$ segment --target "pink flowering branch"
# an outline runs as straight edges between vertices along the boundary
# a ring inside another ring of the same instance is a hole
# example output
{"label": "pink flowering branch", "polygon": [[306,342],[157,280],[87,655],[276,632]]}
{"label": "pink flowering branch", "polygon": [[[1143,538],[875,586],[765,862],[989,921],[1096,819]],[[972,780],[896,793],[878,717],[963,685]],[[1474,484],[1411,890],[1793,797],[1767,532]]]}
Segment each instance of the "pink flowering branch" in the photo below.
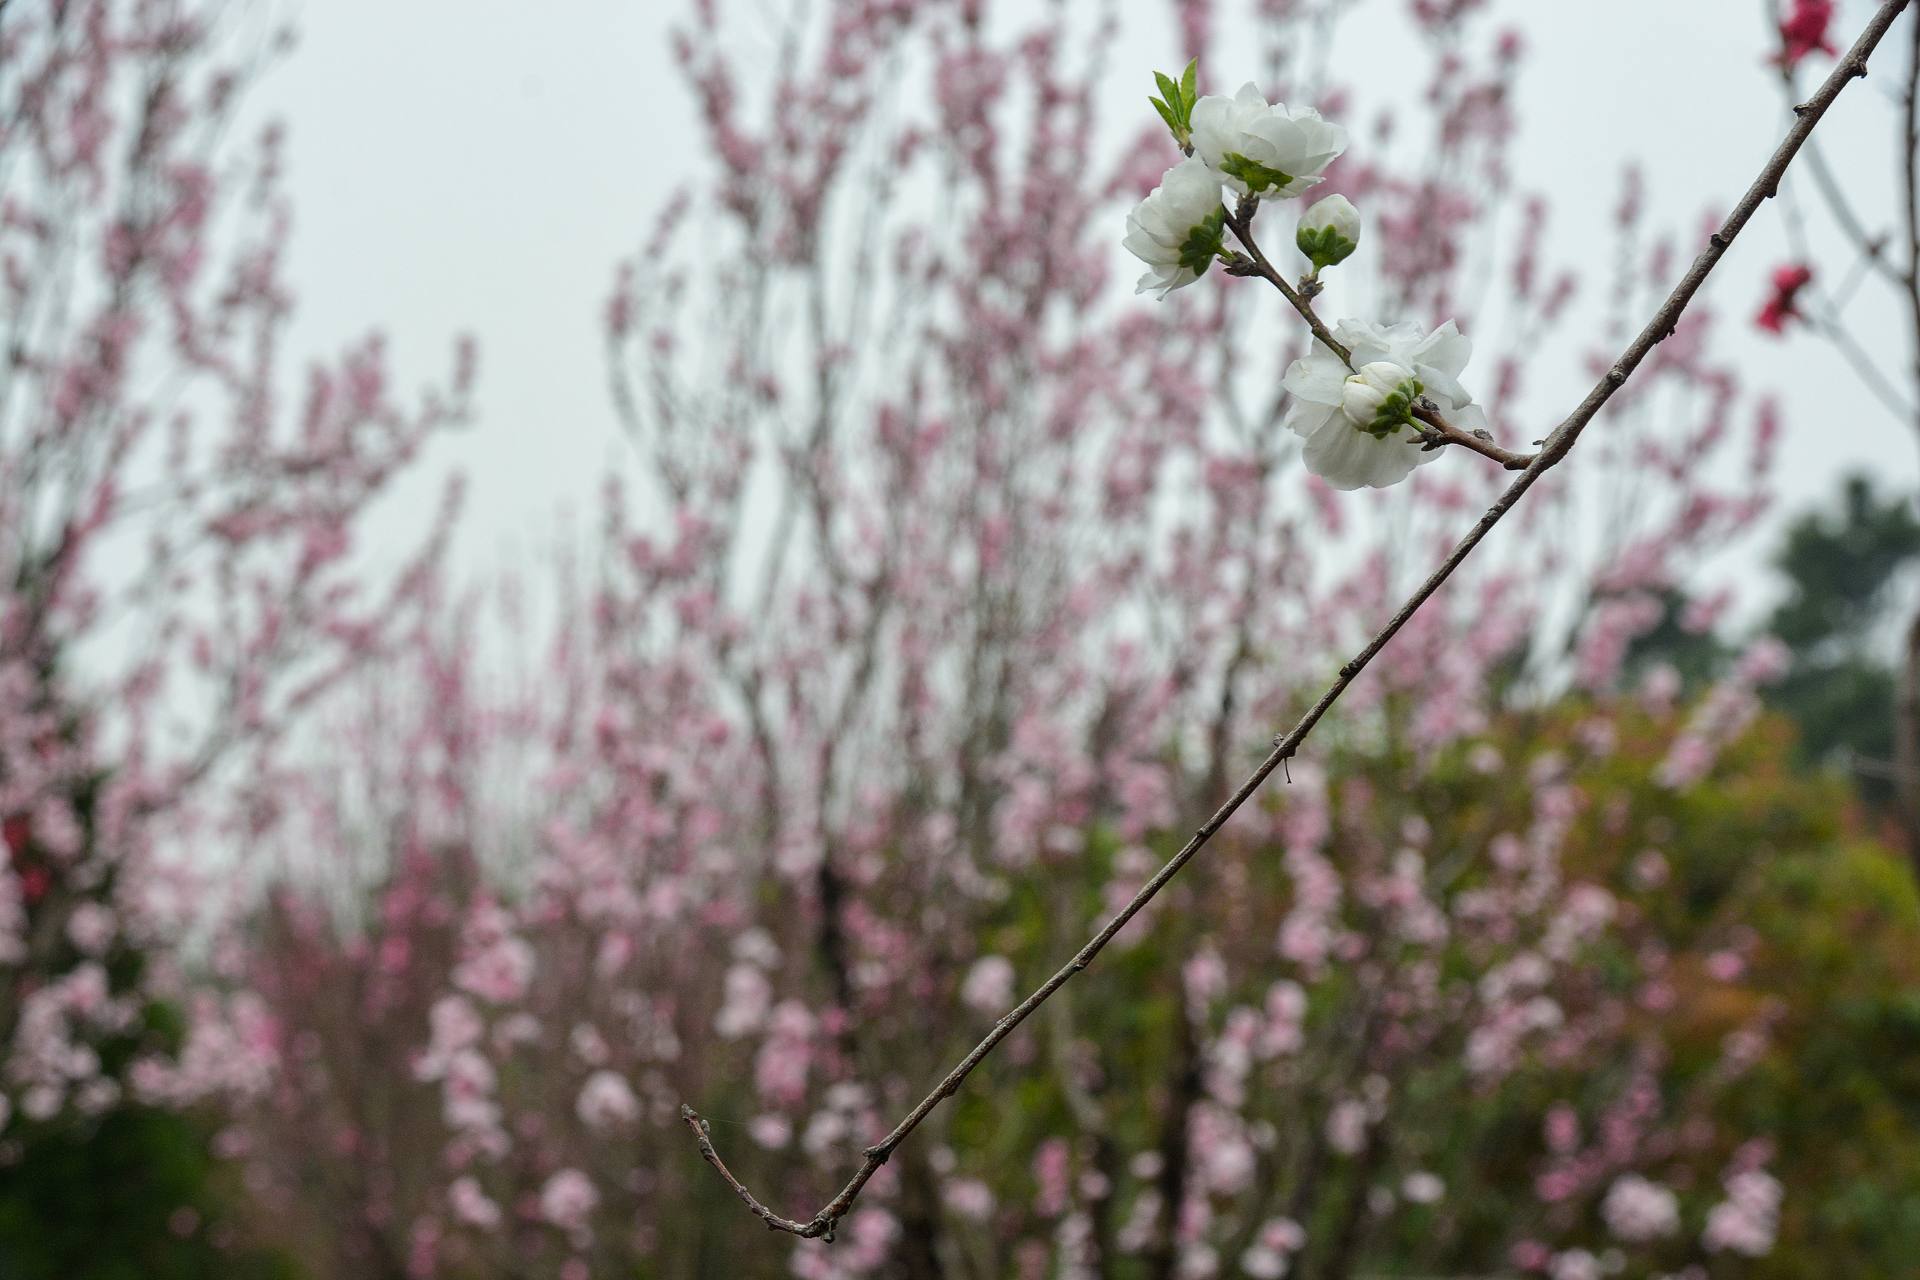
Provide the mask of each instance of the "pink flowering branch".
{"label": "pink flowering branch", "polygon": [[996,1022],[985,1037],[881,1140],[864,1150],[862,1163],[841,1192],[805,1221],[783,1217],[761,1202],[731,1173],[713,1145],[706,1121],[688,1105],[680,1109],[701,1153],[754,1214],[773,1230],[828,1240],[872,1177],[919,1125],[1016,1028],[1074,976],[1088,967],[1111,940],[1186,866],[1278,767],[1291,758],[1333,704],[1460,566],[1522,496],[1566,456],[1595,417],[1659,343],[1672,336],[1685,309],[1763,202],[1777,195],[1780,181],[1818,123],[1851,80],[1866,76],[1868,58],[1910,0],[1885,0],[1856,42],[1812,97],[1794,108],[1797,119],[1762,171],[1654,315],[1570,415],[1549,435],[1518,476],[1382,628],[1340,670],[1336,679],[1291,730],[1278,737],[1262,762],[1165,865],[1059,970]]}

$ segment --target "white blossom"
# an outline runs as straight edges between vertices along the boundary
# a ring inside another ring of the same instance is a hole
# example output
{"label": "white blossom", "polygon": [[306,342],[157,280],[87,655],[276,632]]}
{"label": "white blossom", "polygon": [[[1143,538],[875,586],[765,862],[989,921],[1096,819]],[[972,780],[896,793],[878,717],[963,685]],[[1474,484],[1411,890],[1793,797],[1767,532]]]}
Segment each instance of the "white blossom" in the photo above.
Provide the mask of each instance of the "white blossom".
{"label": "white blossom", "polygon": [[1637,1174],[1625,1174],[1613,1182],[1602,1204],[1602,1215],[1614,1237],[1630,1243],[1640,1243],[1675,1234],[1680,1225],[1678,1202],[1673,1191]]}
{"label": "white blossom", "polygon": [[1402,1195],[1410,1202],[1422,1205],[1429,1205],[1437,1202],[1445,1196],[1445,1182],[1431,1171],[1417,1170],[1405,1176],[1402,1185]]}
{"label": "white blossom", "polygon": [[996,1014],[1011,1005],[1014,995],[1015,970],[1010,961],[1000,955],[986,955],[976,961],[963,981],[960,995],[963,1003],[981,1013]]}
{"label": "white blossom", "polygon": [[1391,486],[1437,455],[1437,451],[1424,451],[1410,415],[1414,398],[1428,397],[1453,425],[1469,431],[1487,428],[1485,415],[1458,381],[1472,347],[1451,320],[1429,335],[1414,321],[1387,326],[1350,319],[1337,324],[1332,336],[1350,349],[1356,373],[1321,343],[1289,368],[1283,383],[1294,399],[1285,425],[1306,440],[1303,455],[1308,469],[1339,490]]}
{"label": "white blossom", "polygon": [[540,1190],[538,1201],[540,1214],[548,1222],[564,1231],[577,1232],[585,1229],[600,1197],[592,1181],[580,1170],[564,1167],[551,1175]]}
{"label": "white blossom", "polygon": [[1347,134],[1342,127],[1325,120],[1312,108],[1289,108],[1284,103],[1269,104],[1251,81],[1231,99],[1221,95],[1204,96],[1194,108],[1192,141],[1197,154],[1237,194],[1276,198],[1297,197],[1321,182],[1324,171],[1347,148]]}
{"label": "white blossom", "polygon": [[1555,1255],[1549,1267],[1549,1280],[1601,1280],[1602,1270],[1599,1259],[1588,1250],[1575,1248]]}
{"label": "white blossom", "polygon": [[1337,265],[1357,250],[1361,232],[1359,211],[1344,195],[1334,194],[1316,202],[1302,213],[1296,228],[1296,247],[1318,270]]}
{"label": "white blossom", "polygon": [[1776,1239],[1782,1191],[1780,1183],[1762,1170],[1749,1170],[1731,1175],[1725,1182],[1727,1198],[1710,1210],[1701,1240],[1709,1252],[1730,1252],[1758,1258],[1771,1251]]}
{"label": "white blossom", "polygon": [[1189,157],[1166,172],[1161,183],[1129,215],[1124,247],[1149,265],[1150,270],[1139,279],[1136,292],[1156,291],[1159,298],[1198,279],[1208,268],[1221,246],[1225,214],[1218,177],[1200,159]]}
{"label": "white blossom", "polygon": [[576,1099],[576,1113],[587,1127],[596,1131],[631,1122],[638,1118],[640,1109],[638,1100],[624,1077],[610,1070],[602,1069],[588,1077]]}

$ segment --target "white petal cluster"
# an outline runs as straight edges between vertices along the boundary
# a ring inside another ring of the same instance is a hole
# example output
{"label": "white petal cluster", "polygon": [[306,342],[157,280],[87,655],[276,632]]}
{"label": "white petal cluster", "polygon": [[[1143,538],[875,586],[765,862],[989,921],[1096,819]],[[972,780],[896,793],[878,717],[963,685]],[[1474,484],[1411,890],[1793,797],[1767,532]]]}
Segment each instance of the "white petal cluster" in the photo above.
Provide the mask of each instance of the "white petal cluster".
{"label": "white petal cluster", "polygon": [[1451,320],[1429,335],[1414,321],[1387,326],[1352,319],[1339,321],[1332,336],[1351,350],[1355,370],[1350,370],[1332,351],[1319,344],[1290,367],[1283,381],[1294,402],[1284,425],[1306,440],[1303,457],[1309,470],[1340,490],[1391,486],[1437,456],[1437,451],[1425,451],[1407,414],[1410,398],[1425,395],[1454,426],[1470,431],[1488,426],[1484,414],[1458,380],[1470,356],[1471,345]]}
{"label": "white petal cluster", "polygon": [[1248,82],[1233,98],[1209,94],[1194,105],[1191,134],[1196,153],[1236,194],[1284,198],[1300,195],[1321,182],[1325,169],[1346,150],[1348,139],[1344,128],[1323,119],[1315,109],[1268,103],[1255,85]]}
{"label": "white petal cluster", "polygon": [[1200,278],[1221,246],[1224,218],[1219,179],[1199,158],[1188,158],[1167,171],[1161,183],[1130,213],[1124,246],[1151,268],[1139,280],[1136,292],[1154,291],[1159,298]]}

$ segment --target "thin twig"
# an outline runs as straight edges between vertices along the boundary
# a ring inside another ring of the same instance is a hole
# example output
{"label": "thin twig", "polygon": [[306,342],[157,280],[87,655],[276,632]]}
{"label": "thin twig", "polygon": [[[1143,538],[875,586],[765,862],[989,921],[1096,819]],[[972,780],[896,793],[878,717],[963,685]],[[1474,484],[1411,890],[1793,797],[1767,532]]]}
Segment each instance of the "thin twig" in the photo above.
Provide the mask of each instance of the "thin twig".
{"label": "thin twig", "polygon": [[1907,402],[1900,392],[1879,369],[1870,355],[1840,319],[1841,310],[1838,305],[1829,304],[1827,317],[1814,319],[1811,323],[1816,330],[1829,339],[1851,366],[1869,391],[1902,423],[1911,423],[1916,415],[1916,408]]}
{"label": "thin twig", "polygon": [[1186,843],[1061,969],[995,1023],[987,1035],[879,1142],[865,1150],[861,1165],[841,1192],[805,1222],[784,1218],[762,1204],[732,1175],[712,1145],[706,1122],[688,1105],[680,1111],[702,1154],[750,1209],[771,1228],[799,1236],[828,1238],[870,1179],[907,1137],[1005,1038],[1066,982],[1083,970],[1198,852],[1274,771],[1297,752],[1304,739],[1358,675],[1462,563],[1513,505],[1571,450],[1581,433],[1657,344],[1673,334],[1677,321],[1730,245],[1764,201],[1777,193],[1780,179],[1811,132],[1850,80],[1866,75],[1868,56],[1910,0],[1885,0],[1860,37],[1809,101],[1795,108],[1797,120],[1757,178],[1651,320],[1573,412],[1549,436],[1536,456],[1380,631],[1339,672],[1338,677],[1291,730],[1275,739],[1271,750],[1252,773]]}
{"label": "thin twig", "polygon": [[[1246,257],[1228,270],[1235,275],[1256,275],[1272,283],[1305,320],[1317,341],[1338,357],[1351,371],[1357,372],[1350,349],[1335,338],[1317,314],[1308,295],[1290,284],[1260,249],[1252,233],[1252,223],[1258,200],[1242,200],[1225,220],[1246,251]],[[1451,443],[1488,457],[1508,470],[1523,471],[1534,459],[1535,455],[1514,453],[1503,448],[1484,435],[1469,432],[1447,421],[1431,401],[1423,398],[1414,404],[1413,415],[1429,429],[1421,433],[1428,449]]]}

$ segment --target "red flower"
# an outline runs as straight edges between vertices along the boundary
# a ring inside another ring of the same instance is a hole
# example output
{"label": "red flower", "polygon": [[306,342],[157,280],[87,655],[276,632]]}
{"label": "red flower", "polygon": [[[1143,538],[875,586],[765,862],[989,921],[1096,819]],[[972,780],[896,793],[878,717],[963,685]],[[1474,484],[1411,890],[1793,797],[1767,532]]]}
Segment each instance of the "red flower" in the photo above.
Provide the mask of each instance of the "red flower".
{"label": "red flower", "polygon": [[1772,293],[1754,319],[1759,328],[1777,334],[1784,333],[1788,319],[1803,318],[1796,305],[1797,295],[1814,278],[1811,268],[1801,262],[1779,266],[1772,275]]}
{"label": "red flower", "polygon": [[1835,56],[1839,50],[1828,39],[1828,28],[1834,15],[1834,0],[1794,0],[1791,9],[1779,24],[1782,47],[1775,59],[1779,65],[1791,69],[1803,58],[1816,51]]}

